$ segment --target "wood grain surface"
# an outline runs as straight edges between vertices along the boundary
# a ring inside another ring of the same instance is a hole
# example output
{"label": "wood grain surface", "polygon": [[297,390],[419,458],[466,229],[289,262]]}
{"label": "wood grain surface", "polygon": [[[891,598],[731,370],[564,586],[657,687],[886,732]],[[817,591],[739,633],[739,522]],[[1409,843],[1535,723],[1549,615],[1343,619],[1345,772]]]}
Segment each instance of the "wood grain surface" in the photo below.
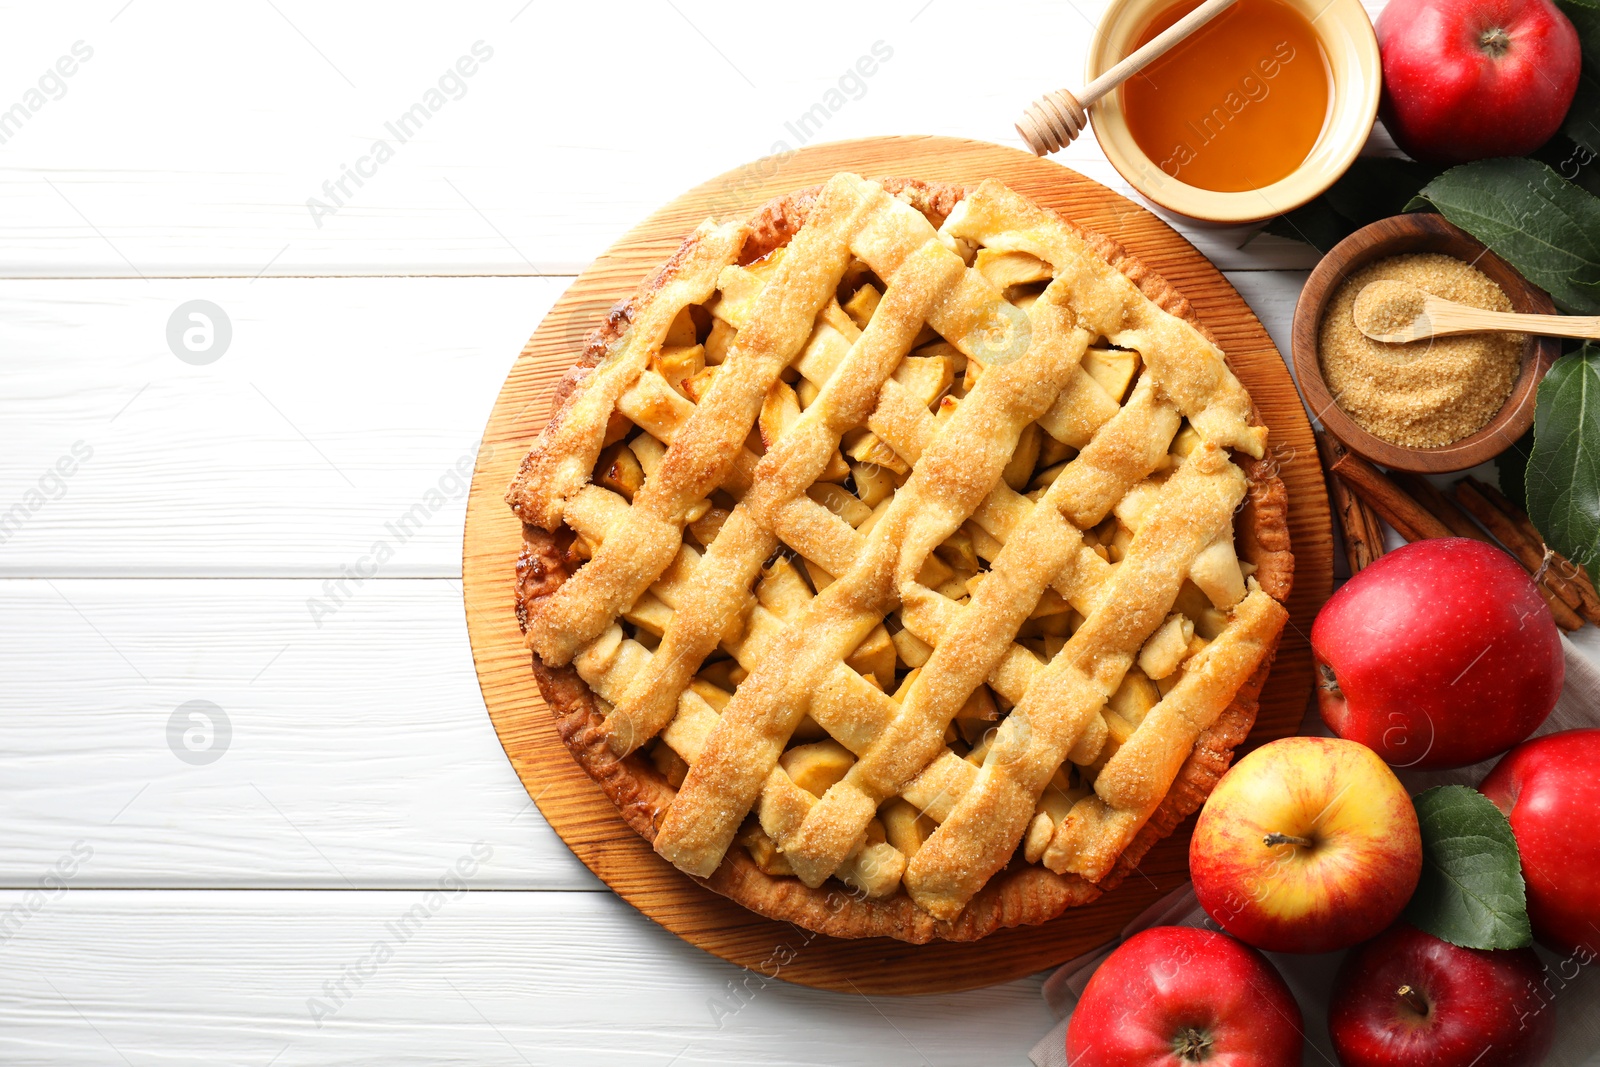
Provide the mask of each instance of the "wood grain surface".
{"label": "wood grain surface", "polygon": [[488,422],[468,502],[463,549],[463,577],[468,628],[483,696],[507,755],[546,819],[586,865],[641,912],[691,943],[732,962],[803,985],[865,993],[929,993],[978,987],[1035,972],[1108,940],[1149,903],[1185,879],[1189,823],[1149,853],[1138,875],[1102,899],[1043,925],[1002,931],[980,942],[915,945],[880,939],[840,941],[760,917],[698,886],[667,863],[635,834],[564,749],[533,679],[513,610],[511,579],[521,531],[502,495],[529,443],[544,423],[553,385],[578,354],[584,335],[707,215],[746,215],[772,197],[848,169],[868,176],[897,175],[968,184],[991,176],[1088,227],[1113,237],[1184,292],[1262,411],[1291,498],[1290,523],[1297,568],[1290,617],[1264,697],[1253,741],[1291,734],[1302,719],[1313,671],[1306,636],[1315,613],[1332,588],[1332,545],[1329,509],[1308,421],[1285,364],[1255,315],[1211,263],[1156,216],[1088,178],[1013,149],[951,138],[897,137],[828,144],[749,164],[698,187],[662,208],[623,238],[578,278],[545,317],[512,368]]}

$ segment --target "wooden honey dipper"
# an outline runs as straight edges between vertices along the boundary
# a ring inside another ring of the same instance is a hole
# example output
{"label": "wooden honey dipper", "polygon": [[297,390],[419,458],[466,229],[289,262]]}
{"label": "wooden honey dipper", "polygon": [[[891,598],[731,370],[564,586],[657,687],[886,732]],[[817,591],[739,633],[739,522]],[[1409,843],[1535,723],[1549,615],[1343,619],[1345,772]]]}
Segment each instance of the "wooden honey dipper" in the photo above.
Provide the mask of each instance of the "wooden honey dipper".
{"label": "wooden honey dipper", "polygon": [[1057,90],[1040,98],[1030,105],[1014,126],[1027,145],[1040,157],[1057,151],[1077,138],[1087,124],[1086,110],[1123,82],[1140,71],[1232,4],[1236,0],[1206,0],[1201,5],[1095,79],[1076,94],[1066,89]]}

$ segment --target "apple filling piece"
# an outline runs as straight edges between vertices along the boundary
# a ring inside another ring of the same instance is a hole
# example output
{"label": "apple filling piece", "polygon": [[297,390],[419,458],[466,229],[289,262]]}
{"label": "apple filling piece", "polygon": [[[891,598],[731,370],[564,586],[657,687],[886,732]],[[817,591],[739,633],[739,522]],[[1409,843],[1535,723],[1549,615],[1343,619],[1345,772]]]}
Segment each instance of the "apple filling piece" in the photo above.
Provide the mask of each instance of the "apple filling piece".
{"label": "apple filling piece", "polygon": [[706,224],[530,457],[511,500],[528,523],[570,530],[567,581],[529,611],[528,643],[547,665],[570,664],[596,696],[612,754],[643,753],[675,796],[655,822],[655,848],[686,872],[707,878],[736,846],[765,874],[815,886],[832,877],[873,900],[903,892],[934,918],[953,919],[995,873],[1012,861],[1099,882],[1162,801],[1198,740],[1270,653],[1286,616],[1236,542],[1234,519],[1251,486],[1233,456],[1261,457],[1266,436],[1218,349],[1187,322],[1159,308],[1075,229],[994,181],[985,183],[934,220],[872,182],[841,174],[823,186],[802,229],[755,261],[742,262],[745,226]]}

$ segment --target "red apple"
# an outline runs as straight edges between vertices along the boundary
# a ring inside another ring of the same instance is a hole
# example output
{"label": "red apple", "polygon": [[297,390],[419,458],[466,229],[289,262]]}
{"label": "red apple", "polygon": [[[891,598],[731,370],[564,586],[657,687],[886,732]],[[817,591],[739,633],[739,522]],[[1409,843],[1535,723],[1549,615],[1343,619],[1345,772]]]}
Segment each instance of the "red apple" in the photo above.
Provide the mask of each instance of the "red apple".
{"label": "red apple", "polygon": [[1200,1062],[1222,1067],[1299,1067],[1303,1043],[1301,1011],[1281,976],[1261,953],[1223,934],[1199,928],[1168,926],[1143,930],[1118,947],[1093,973],[1069,1021],[1065,1051],[1071,1067],[1192,1067]]}
{"label": "red apple", "polygon": [[1527,573],[1506,552],[1466,537],[1416,541],[1381,558],[1349,581],[1324,605],[1312,628],[1311,643],[1322,677],[1318,700],[1322,718],[1337,735],[1366,744],[1394,766],[1433,769],[1465,766],[1500,753],[1532,734],[1553,708],[1565,678],[1561,639],[1550,612]]}
{"label": "red apple", "polygon": [[1391,0],[1376,21],[1383,73],[1381,116],[1397,144],[1415,159],[1438,163],[1458,163],[1481,158],[1526,155],[1543,145],[1560,127],[1578,86],[1581,64],[1580,42],[1573,25],[1551,0]]}
{"label": "red apple", "polygon": [[1555,1037],[1554,1005],[1542,994],[1543,968],[1533,950],[1485,951],[1458,947],[1402,923],[1347,955],[1335,981],[1328,1021],[1334,1047],[1342,1067],[1534,1067],[1548,1054]]}
{"label": "red apple", "polygon": [[1420,830],[1413,803],[1393,772],[1366,746],[1334,738],[1294,737],[1275,741],[1249,754],[1223,776],[1204,805],[1191,841],[1190,870],[1198,901],[1219,925],[1244,941],[1270,951],[1313,953],[1344,948],[1377,934],[1396,919],[1417,886],[1422,866]]}
{"label": "red apple", "polygon": [[1600,729],[1579,729],[1551,734],[1519,745],[1503,757],[1478,788],[1508,817],[1521,855],[1530,918],[1535,938],[1553,950],[1582,957],[1577,961],[1585,965],[1600,955],[1600,820]]}

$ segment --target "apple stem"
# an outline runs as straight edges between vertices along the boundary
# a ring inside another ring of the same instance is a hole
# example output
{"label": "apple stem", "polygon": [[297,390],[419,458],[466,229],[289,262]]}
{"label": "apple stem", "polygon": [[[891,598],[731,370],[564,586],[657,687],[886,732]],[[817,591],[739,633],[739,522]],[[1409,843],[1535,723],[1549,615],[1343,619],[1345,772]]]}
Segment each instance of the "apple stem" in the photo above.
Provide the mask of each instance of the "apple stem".
{"label": "apple stem", "polygon": [[1200,1063],[1210,1058],[1212,1051],[1212,1039],[1206,1032],[1196,1027],[1186,1026],[1179,1030],[1173,1040],[1173,1052],[1178,1059],[1186,1063]]}
{"label": "apple stem", "polygon": [[1314,841],[1306,837],[1272,832],[1265,835],[1263,840],[1266,846],[1273,847],[1288,844],[1309,848],[1314,846]]}
{"label": "apple stem", "polygon": [[1430,1014],[1430,1007],[1426,999],[1413,987],[1408,984],[1403,984],[1396,991],[1396,995],[1410,1008],[1420,1016],[1425,1017]]}
{"label": "apple stem", "polygon": [[1509,50],[1511,39],[1508,33],[1502,27],[1493,27],[1483,33],[1480,39],[1480,47],[1492,58],[1498,59]]}
{"label": "apple stem", "polygon": [[1317,664],[1320,676],[1320,686],[1323,690],[1336,697],[1342,694],[1337,681],[1337,676],[1333,669],[1327,664]]}

